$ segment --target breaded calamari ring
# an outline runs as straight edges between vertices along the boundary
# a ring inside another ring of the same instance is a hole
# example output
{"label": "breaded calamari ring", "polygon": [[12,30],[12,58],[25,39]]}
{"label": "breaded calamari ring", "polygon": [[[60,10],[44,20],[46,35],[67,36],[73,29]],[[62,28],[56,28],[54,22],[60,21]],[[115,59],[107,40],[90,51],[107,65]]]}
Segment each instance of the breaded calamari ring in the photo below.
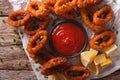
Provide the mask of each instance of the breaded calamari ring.
{"label": "breaded calamari ring", "polygon": [[54,12],[54,5],[55,5],[57,0],[44,0],[44,5],[45,3],[53,14]]}
{"label": "breaded calamari ring", "polygon": [[87,6],[86,9],[90,14],[91,12],[92,17],[96,11],[96,9],[92,6]]}
{"label": "breaded calamari ring", "polygon": [[62,14],[69,12],[73,9],[74,9],[75,5],[76,7],[77,0],[70,0],[72,1],[68,0],[57,0],[56,5],[55,3],[54,9],[55,13],[59,15]]}
{"label": "breaded calamari ring", "polygon": [[84,67],[80,66],[71,66],[67,68],[64,72],[65,77],[69,78],[67,79],[70,80],[84,80],[89,77],[90,73],[88,69]]}
{"label": "breaded calamari ring", "polygon": [[41,50],[46,43],[48,39],[48,32],[45,30],[41,30],[39,31],[35,34],[35,35],[31,37],[28,43],[27,48],[27,49],[29,53],[31,58],[34,58],[38,51],[39,52]]}
{"label": "breaded calamari ring", "polygon": [[74,9],[69,12],[59,15],[60,16],[63,18],[68,19],[73,19],[77,17],[78,16],[76,11]]}
{"label": "breaded calamari ring", "polygon": [[67,66],[67,64],[68,60],[65,58],[61,57],[57,57],[52,59],[51,59],[43,65],[43,67],[41,73],[44,75],[50,75],[54,74],[58,72],[62,72]]}
{"label": "breaded calamari ring", "polygon": [[10,13],[8,17],[8,24],[12,25],[14,27],[18,27],[22,26],[30,19],[30,15],[27,11],[21,10],[17,10],[15,11]]}
{"label": "breaded calamari ring", "polygon": [[38,1],[32,1],[28,4],[27,8],[27,12],[28,11],[34,16],[37,18],[41,18],[45,17],[49,15],[49,10],[47,6],[43,3]]}
{"label": "breaded calamari ring", "polygon": [[94,23],[96,24],[103,25],[112,19],[113,15],[113,11],[111,7],[107,5],[106,5],[94,13],[93,20]]}
{"label": "breaded calamari ring", "polygon": [[93,22],[91,19],[92,18],[93,20],[92,16],[91,18],[88,16],[89,12],[88,14],[85,8],[79,8],[80,13],[83,21],[87,26],[88,27],[95,32],[99,32],[103,30],[104,29],[104,25],[98,25],[94,23]]}
{"label": "breaded calamari ring", "polygon": [[50,5],[55,5],[55,4],[57,0],[44,0],[44,3]]}
{"label": "breaded calamari ring", "polygon": [[94,35],[94,36],[89,42],[90,47],[98,50],[101,49],[102,49],[109,46],[115,42],[115,35],[113,31],[109,30],[108,30],[106,31],[105,31],[99,34]]}
{"label": "breaded calamari ring", "polygon": [[77,1],[77,5],[80,9],[81,8],[85,7],[89,5],[93,5],[101,3],[103,0],[79,0]]}
{"label": "breaded calamari ring", "polygon": [[46,50],[48,49],[42,48],[39,52],[38,51],[36,55],[35,53],[35,59],[34,57],[35,62],[40,64],[43,65],[44,64],[49,60],[55,57],[56,56],[51,55],[53,54],[48,51]]}
{"label": "breaded calamari ring", "polygon": [[39,18],[31,17],[31,19],[27,22],[26,23],[24,27],[24,29],[25,33],[29,35],[33,35],[37,32],[41,30],[47,29],[46,28],[49,23],[50,19],[49,15],[48,17],[44,18]]}

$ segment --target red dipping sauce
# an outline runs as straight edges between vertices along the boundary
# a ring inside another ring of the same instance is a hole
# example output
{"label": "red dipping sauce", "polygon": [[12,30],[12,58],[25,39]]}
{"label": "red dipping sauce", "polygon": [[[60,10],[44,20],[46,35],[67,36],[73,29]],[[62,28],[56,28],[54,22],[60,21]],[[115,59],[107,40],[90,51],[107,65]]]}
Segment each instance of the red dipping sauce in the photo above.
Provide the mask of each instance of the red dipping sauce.
{"label": "red dipping sauce", "polygon": [[67,22],[68,23],[62,23],[60,24],[53,30],[52,35],[52,40],[53,46],[56,52],[62,55],[66,56],[70,56],[75,54],[79,52],[83,47],[85,43],[85,34],[82,28],[81,28],[77,25],[76,24]]}

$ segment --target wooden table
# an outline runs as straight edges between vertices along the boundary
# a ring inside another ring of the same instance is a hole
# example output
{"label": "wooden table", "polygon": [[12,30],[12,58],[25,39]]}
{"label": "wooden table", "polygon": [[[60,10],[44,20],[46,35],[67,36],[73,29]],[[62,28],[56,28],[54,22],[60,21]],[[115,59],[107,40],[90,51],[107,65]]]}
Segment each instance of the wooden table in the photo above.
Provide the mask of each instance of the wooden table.
{"label": "wooden table", "polygon": [[[12,27],[7,24],[7,15],[11,12],[13,11],[11,4],[7,1],[9,0],[0,0],[0,80],[37,80],[35,75],[31,68],[31,66],[25,53],[22,46],[22,43],[16,30],[17,29]],[[119,80],[120,78],[120,72],[119,70],[110,75],[104,78],[98,79],[96,80]]]}

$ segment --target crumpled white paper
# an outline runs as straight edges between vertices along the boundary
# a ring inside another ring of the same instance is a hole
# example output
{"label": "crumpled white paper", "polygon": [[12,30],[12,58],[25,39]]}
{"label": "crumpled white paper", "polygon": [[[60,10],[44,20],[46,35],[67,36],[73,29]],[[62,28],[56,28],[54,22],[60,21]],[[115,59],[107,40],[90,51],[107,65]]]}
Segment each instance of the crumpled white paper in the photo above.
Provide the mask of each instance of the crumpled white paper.
{"label": "crumpled white paper", "polygon": [[[96,78],[100,78],[108,75],[114,72],[119,69],[120,69],[120,0],[115,0],[117,1],[113,0],[104,0],[104,3],[102,4],[106,3],[111,6],[114,12],[114,16],[113,20],[112,20],[108,23],[106,25],[106,29],[112,29],[116,34],[116,43],[118,47],[118,49],[111,57],[113,61],[113,63],[109,66],[101,71],[101,73],[97,76],[91,75],[87,80],[93,79]],[[30,58],[28,53],[26,49],[27,48],[27,44],[30,37],[31,36],[26,35],[25,32],[22,36],[21,31],[23,31],[21,28],[19,29],[18,30],[21,37],[22,43],[23,41],[23,46],[25,50],[26,54],[28,57],[34,72],[35,72],[35,76],[36,75],[38,80],[46,80],[48,79],[44,77],[46,76],[41,75],[40,71],[41,71],[40,67],[42,67],[41,65],[37,64]],[[9,0],[9,1],[13,7],[14,10],[25,9],[26,9],[26,5],[28,4],[30,0]],[[84,24],[83,25],[86,29],[88,33],[88,37],[90,37],[94,34],[93,33],[90,29],[86,28]],[[43,0],[38,0],[41,1]]]}

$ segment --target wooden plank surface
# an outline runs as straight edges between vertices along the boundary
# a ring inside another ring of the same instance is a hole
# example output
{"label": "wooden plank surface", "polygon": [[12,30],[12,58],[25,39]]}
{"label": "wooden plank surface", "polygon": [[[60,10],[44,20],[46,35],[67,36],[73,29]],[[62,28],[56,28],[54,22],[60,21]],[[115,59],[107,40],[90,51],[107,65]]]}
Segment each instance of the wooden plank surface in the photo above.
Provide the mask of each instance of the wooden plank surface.
{"label": "wooden plank surface", "polygon": [[[18,70],[16,69],[23,70],[31,70],[31,67],[28,65],[30,65],[28,60],[26,56],[24,51],[17,46],[16,45],[14,46],[15,45],[11,46],[0,47],[0,56],[2,59],[3,60],[0,64],[0,69],[5,70]],[[12,46],[12,50],[11,48]]]}
{"label": "wooden plank surface", "polygon": [[[16,28],[12,27],[11,26],[7,24],[7,18],[5,17],[0,17],[0,80],[36,80],[36,77],[31,68],[31,66],[25,53],[22,46],[22,43],[17,32]],[[12,76],[13,75],[15,76]]]}
{"label": "wooden plank surface", "polygon": [[8,15],[12,10],[13,12],[13,7],[12,6],[8,0],[0,0],[0,16],[3,15]]}
{"label": "wooden plank surface", "polygon": [[[16,28],[14,28],[7,24],[7,18],[5,17],[0,17],[0,80],[37,80],[36,77],[31,68],[31,66],[25,53],[22,47],[22,43],[20,39],[16,30]],[[8,15],[11,11],[13,11],[11,4],[7,1],[9,0],[0,0],[0,16],[4,16]],[[120,72],[119,70],[110,75],[100,79],[95,79],[98,80],[119,80],[120,78]],[[2,10],[2,15],[1,13]]]}
{"label": "wooden plank surface", "polygon": [[37,80],[35,75],[34,75],[33,71],[29,71],[21,70],[17,71],[11,70],[0,70],[0,80]]}

